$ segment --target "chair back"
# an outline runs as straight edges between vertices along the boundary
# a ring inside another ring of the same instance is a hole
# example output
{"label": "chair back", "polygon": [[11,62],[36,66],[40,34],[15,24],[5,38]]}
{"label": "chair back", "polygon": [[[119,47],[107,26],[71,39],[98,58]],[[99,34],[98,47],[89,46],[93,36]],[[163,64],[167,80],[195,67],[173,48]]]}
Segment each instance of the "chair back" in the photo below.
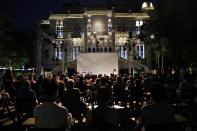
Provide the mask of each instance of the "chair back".
{"label": "chair back", "polygon": [[67,131],[63,128],[30,128],[29,131]]}
{"label": "chair back", "polygon": [[36,106],[35,103],[33,99],[28,97],[23,97],[25,98],[16,98],[16,111],[22,113],[29,113],[33,112],[34,107]]}
{"label": "chair back", "polygon": [[178,123],[168,123],[166,124],[157,124],[145,126],[145,131],[179,131],[179,128]]}

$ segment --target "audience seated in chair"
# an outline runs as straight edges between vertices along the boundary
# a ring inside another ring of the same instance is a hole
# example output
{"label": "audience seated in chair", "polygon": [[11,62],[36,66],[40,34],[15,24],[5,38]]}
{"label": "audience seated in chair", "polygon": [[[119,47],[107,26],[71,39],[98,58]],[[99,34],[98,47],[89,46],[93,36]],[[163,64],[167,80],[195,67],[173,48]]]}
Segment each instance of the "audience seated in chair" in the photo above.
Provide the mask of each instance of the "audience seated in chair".
{"label": "audience seated in chair", "polygon": [[[10,113],[10,108],[9,107],[11,104],[9,93],[4,90],[1,91],[0,89],[0,107],[4,108],[1,110],[0,111],[1,116],[5,111],[9,111],[7,112]],[[13,118],[12,116],[12,118],[14,121],[15,123],[15,120]]]}
{"label": "audience seated in chair", "polygon": [[151,94],[155,102],[155,103],[148,105],[142,108],[140,117],[137,123],[137,127],[145,127],[145,129],[149,127],[157,126],[158,127],[157,125],[172,125],[176,124],[176,122],[174,116],[173,108],[169,105],[167,103],[165,100],[165,89],[162,84],[156,83],[152,85],[152,87]]}
{"label": "audience seated in chair", "polygon": [[105,86],[101,86],[98,90],[97,93],[98,103],[98,107],[94,109],[93,110],[88,112],[86,118],[88,126],[89,131],[101,131],[114,130],[118,130],[117,125],[119,120],[119,116],[117,110],[111,106],[108,105],[112,94],[111,88],[106,88]]}
{"label": "audience seated in chair", "polygon": [[75,88],[74,87],[74,82],[73,80],[69,80],[67,84],[67,90],[64,92],[63,93],[62,105],[68,108],[69,112],[71,113],[74,118],[79,119],[80,119],[81,114],[82,115],[86,115],[86,114],[88,110],[88,108],[87,108],[85,103],[84,102],[80,100],[80,93],[79,89]]}
{"label": "audience seated in chair", "polygon": [[29,80],[25,80],[21,82],[22,84],[21,83],[22,88],[18,90],[16,97],[16,111],[18,115],[18,117],[20,120],[22,116],[23,118],[23,113],[28,113],[29,116],[32,116],[33,114],[33,110],[37,104],[37,98],[35,93],[34,90],[31,89],[31,85]]}
{"label": "audience seated in chair", "polygon": [[10,70],[6,70],[6,71],[3,77],[3,87],[9,94],[11,101],[14,102],[15,91],[13,83],[14,83],[13,74],[12,76],[12,71]]}
{"label": "audience seated in chair", "polygon": [[46,79],[43,84],[43,88],[46,94],[46,101],[39,105],[34,109],[35,125],[36,128],[43,129],[53,130],[57,129],[70,130],[71,126],[71,122],[72,116],[68,111],[66,107],[60,106],[56,103],[55,104],[55,100],[57,96],[58,85],[54,80]]}
{"label": "audience seated in chair", "polygon": [[195,96],[195,92],[194,83],[191,79],[191,78],[190,74],[186,73],[183,73],[182,77],[182,81],[180,82],[179,89],[177,89],[177,94],[179,98],[179,100],[181,103],[182,105],[182,102],[188,102],[193,103]]}

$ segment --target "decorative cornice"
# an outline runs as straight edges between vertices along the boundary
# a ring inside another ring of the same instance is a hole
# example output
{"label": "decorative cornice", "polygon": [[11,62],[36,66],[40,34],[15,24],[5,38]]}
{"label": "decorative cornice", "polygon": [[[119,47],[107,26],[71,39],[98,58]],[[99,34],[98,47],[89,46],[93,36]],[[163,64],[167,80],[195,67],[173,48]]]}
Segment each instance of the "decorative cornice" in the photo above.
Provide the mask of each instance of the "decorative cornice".
{"label": "decorative cornice", "polygon": [[62,19],[63,21],[63,19],[76,18],[84,18],[84,14],[51,14],[49,18],[50,19],[56,19],[54,20],[58,19],[58,20]]}
{"label": "decorative cornice", "polygon": [[151,17],[146,13],[115,13],[115,18],[139,18],[148,19]]}
{"label": "decorative cornice", "polygon": [[103,15],[112,16],[112,10],[86,10],[85,13],[86,14],[91,16],[92,15]]}

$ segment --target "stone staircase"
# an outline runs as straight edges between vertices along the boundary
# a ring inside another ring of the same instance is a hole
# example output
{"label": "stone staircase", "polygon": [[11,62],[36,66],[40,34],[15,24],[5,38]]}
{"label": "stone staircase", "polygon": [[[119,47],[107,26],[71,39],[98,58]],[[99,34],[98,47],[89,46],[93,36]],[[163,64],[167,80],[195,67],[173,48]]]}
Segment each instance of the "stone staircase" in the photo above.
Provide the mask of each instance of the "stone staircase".
{"label": "stone staircase", "polygon": [[53,75],[55,75],[61,73],[61,68],[62,68],[61,64],[60,64],[56,66],[51,70],[53,71],[51,71]]}
{"label": "stone staircase", "polygon": [[151,71],[147,66],[142,64],[139,62],[135,60],[134,61],[130,61],[132,64],[134,68],[134,71],[136,69],[142,71],[140,72],[151,73]]}
{"label": "stone staircase", "polygon": [[[151,73],[151,71],[147,66],[142,64],[139,62],[135,60],[131,61],[130,60],[130,65],[134,67],[134,72],[139,72],[137,73],[142,72]],[[122,68],[120,69],[129,68],[129,61],[128,60],[121,57],[119,57],[119,69]]]}

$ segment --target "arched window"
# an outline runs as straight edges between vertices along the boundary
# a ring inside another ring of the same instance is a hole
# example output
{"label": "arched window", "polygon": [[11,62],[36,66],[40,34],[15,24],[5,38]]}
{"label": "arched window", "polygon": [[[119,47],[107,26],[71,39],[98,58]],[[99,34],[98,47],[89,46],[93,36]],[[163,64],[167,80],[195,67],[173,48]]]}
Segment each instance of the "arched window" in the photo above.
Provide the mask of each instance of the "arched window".
{"label": "arched window", "polygon": [[136,35],[139,35],[140,33],[140,29],[143,24],[143,21],[136,21]]}
{"label": "arched window", "polygon": [[145,58],[144,51],[144,44],[140,43],[136,45],[138,46],[136,47],[137,49],[136,48],[137,52],[136,50],[137,54],[137,57],[144,58]]}
{"label": "arched window", "polygon": [[120,57],[125,58],[127,58],[127,54],[125,46],[121,45],[119,45],[119,53]]}
{"label": "arched window", "polygon": [[79,54],[80,52],[80,46],[74,46],[73,49],[73,58],[74,60],[77,59],[78,52]]}
{"label": "arched window", "polygon": [[62,39],[63,37],[63,20],[57,20],[56,23],[56,31],[57,37],[58,39]]}

